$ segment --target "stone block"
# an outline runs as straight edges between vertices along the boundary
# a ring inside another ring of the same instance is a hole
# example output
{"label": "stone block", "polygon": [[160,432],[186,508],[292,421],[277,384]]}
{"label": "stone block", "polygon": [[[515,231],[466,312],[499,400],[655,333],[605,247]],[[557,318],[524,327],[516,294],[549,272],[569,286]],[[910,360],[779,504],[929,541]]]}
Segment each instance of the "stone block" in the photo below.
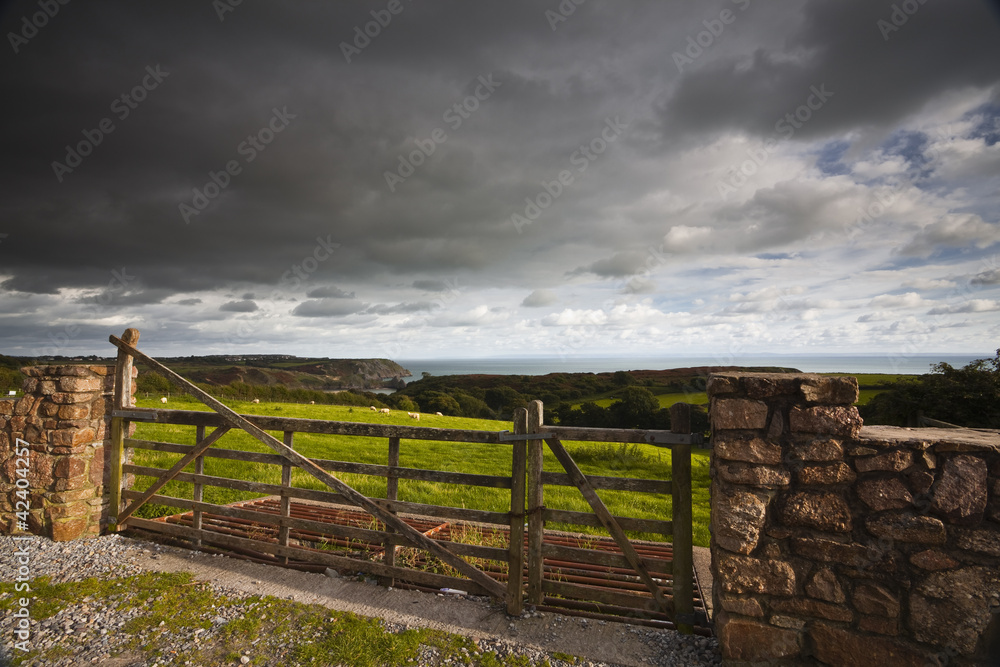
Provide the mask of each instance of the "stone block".
{"label": "stone block", "polygon": [[55,394],[58,390],[56,382],[52,380],[42,380],[38,382],[36,390],[37,393],[43,395],[50,395]]}
{"label": "stone block", "polygon": [[719,603],[724,610],[728,612],[748,616],[759,617],[763,617],[764,612],[759,601],[753,598],[743,598],[723,597]]}
{"label": "stone block", "polygon": [[781,374],[748,374],[742,379],[748,398],[765,399],[780,396],[789,396],[796,393],[801,376]]}
{"label": "stone block", "polygon": [[735,393],[740,391],[739,382],[738,378],[732,375],[714,374],[709,377],[706,387],[706,391],[709,397]]}
{"label": "stone block", "polygon": [[912,452],[905,450],[896,450],[872,456],[859,457],[854,460],[854,465],[856,470],[861,473],[876,471],[900,472],[910,467],[913,463],[913,459]]}
{"label": "stone block", "polygon": [[951,569],[959,565],[958,561],[952,558],[943,552],[933,549],[929,549],[913,554],[910,558],[910,563],[925,570],[933,571],[947,569]]}
{"label": "stone block", "polygon": [[38,414],[44,417],[53,417],[57,416],[62,406],[60,405],[46,400],[41,403],[38,409]]}
{"label": "stone block", "polygon": [[78,489],[80,490],[56,492],[52,494],[50,498],[51,502],[59,504],[64,504],[87,500],[94,498],[96,494],[96,490],[92,487]]}
{"label": "stone block", "polygon": [[[27,477],[30,489],[46,489],[52,484],[54,459],[50,456],[39,452],[32,452],[28,458]],[[14,484],[18,476],[18,458],[12,457],[2,463],[4,482]]]}
{"label": "stone block", "polygon": [[90,407],[85,404],[68,404],[58,407],[58,412],[57,412],[59,419],[66,420],[86,419],[90,413]]}
{"label": "stone block", "polygon": [[909,624],[915,638],[920,641],[954,648],[964,655],[969,655],[974,652],[981,636],[993,617],[991,602],[995,593],[1000,592],[1000,572],[988,567],[967,567],[956,570],[934,572],[916,583],[909,597]]}
{"label": "stone block", "polygon": [[52,522],[51,532],[53,541],[69,541],[77,539],[83,536],[88,525],[88,519],[84,517],[75,518]]}
{"label": "stone block", "polygon": [[858,621],[858,629],[865,632],[871,632],[891,636],[895,636],[899,634],[899,619],[862,615]]}
{"label": "stone block", "polygon": [[104,484],[105,459],[105,450],[103,445],[99,445],[95,450],[89,464],[88,470],[90,482],[96,486],[100,486]]}
{"label": "stone block", "polygon": [[804,461],[813,462],[840,461],[844,456],[844,449],[842,443],[839,439],[827,437],[817,437],[801,443],[793,444],[791,451],[791,458]]}
{"label": "stone block", "polygon": [[957,455],[948,459],[944,464],[942,472],[934,488],[932,498],[932,506],[935,512],[954,525],[975,525],[982,521],[987,501],[987,466],[983,459],[968,455]]}
{"label": "stone block", "polygon": [[787,613],[843,622],[851,622],[855,616],[849,608],[844,606],[811,599],[794,598],[792,599],[784,599],[772,600],[770,605],[772,610]]}
{"label": "stone block", "polygon": [[92,488],[89,479],[86,475],[82,475],[68,478],[57,477],[52,485],[53,491],[71,491],[86,488]]}
{"label": "stone block", "polygon": [[838,494],[802,491],[796,491],[788,494],[779,499],[777,506],[779,519],[784,525],[797,526],[832,532],[849,532],[852,527],[851,512],[844,498]]}
{"label": "stone block", "polygon": [[717,458],[751,463],[778,464],[782,462],[782,451],[780,445],[756,437],[742,438],[723,437],[717,437],[713,444],[713,453]]}
{"label": "stone block", "polygon": [[932,486],[934,481],[934,475],[926,471],[914,470],[908,474],[909,487],[913,494],[919,495],[923,495],[928,493]]}
{"label": "stone block", "polygon": [[808,433],[825,434],[850,438],[857,438],[860,432],[862,421],[856,408],[852,406],[824,406],[805,407],[796,406],[791,409],[789,419],[790,428],[793,433]]}
{"label": "stone block", "polygon": [[932,545],[944,544],[947,538],[946,530],[942,521],[934,517],[913,514],[892,512],[868,517],[865,522],[867,530],[876,537],[908,543],[922,543]]}
{"label": "stone block", "polygon": [[807,402],[830,405],[841,405],[850,406],[857,402],[859,394],[857,379],[853,377],[836,377],[812,376],[802,381],[801,387],[801,395]]}
{"label": "stone block", "polygon": [[843,462],[838,462],[826,465],[805,466],[799,473],[799,480],[801,484],[814,485],[831,485],[836,484],[851,483],[856,480],[856,475],[852,469]]}
{"label": "stone block", "polygon": [[86,461],[79,457],[71,456],[66,457],[60,457],[55,463],[53,470],[53,475],[58,478],[73,477],[79,476],[86,473]]}
{"label": "stone block", "polygon": [[765,560],[720,552],[713,555],[717,574],[716,585],[720,585],[723,592],[736,594],[755,593],[782,596],[790,596],[794,594],[796,577],[794,571],[789,563],[778,560]]}
{"label": "stone block", "polygon": [[783,411],[776,409],[773,413],[768,427],[767,438],[772,442],[778,442],[786,430]]}
{"label": "stone block", "polygon": [[80,377],[62,377],[59,381],[59,390],[65,392],[88,392],[103,391],[103,379],[91,377],[86,378]]}
{"label": "stone block", "polygon": [[859,498],[871,509],[875,511],[881,511],[893,509],[902,509],[907,507],[913,502],[913,498],[908,490],[898,478],[890,478],[886,479],[879,479],[865,480],[859,483],[856,488]]}
{"label": "stone block", "polygon": [[972,529],[954,529],[956,546],[961,549],[1000,558],[1000,531],[992,527]]}
{"label": "stone block", "polygon": [[60,404],[87,403],[91,403],[101,395],[93,393],[60,392],[52,394],[49,398],[52,402]]}
{"label": "stone block", "polygon": [[888,638],[873,637],[821,623],[816,623],[810,627],[809,634],[815,648],[813,656],[823,663],[832,667],[856,667],[860,665],[882,665],[896,667],[925,667],[935,663],[931,661],[931,654],[920,652]]}
{"label": "stone block", "polygon": [[771,616],[770,621],[771,625],[778,627],[796,630],[803,630],[807,622],[803,619],[777,614]]}
{"label": "stone block", "polygon": [[791,542],[793,552],[797,555],[820,562],[831,562],[856,567],[861,567],[870,563],[872,559],[866,546],[858,543],[841,542],[822,538],[793,538]]}
{"label": "stone block", "polygon": [[51,445],[58,446],[72,447],[96,441],[96,434],[93,428],[84,428],[77,430],[59,430],[52,433],[52,438]]}
{"label": "stone block", "polygon": [[756,548],[765,519],[767,504],[767,496],[740,490],[712,492],[712,522],[713,536],[716,544],[726,550],[743,554],[749,554]]}
{"label": "stone block", "polygon": [[886,588],[878,584],[872,583],[864,583],[855,587],[852,596],[852,601],[856,609],[865,614],[894,618],[898,617],[900,612],[900,604],[898,598]]}
{"label": "stone block", "polygon": [[8,400],[0,400],[0,414],[5,415],[12,415],[14,408],[14,401]]}
{"label": "stone block", "polygon": [[91,510],[89,506],[82,502],[57,505],[50,505],[46,510],[51,520],[54,521],[71,518],[75,518],[89,516]]}
{"label": "stone block", "polygon": [[716,632],[719,639],[719,646],[724,660],[737,661],[759,662],[797,657],[801,651],[799,631],[775,627],[771,625],[756,621],[732,617],[723,612],[718,615],[716,626]]}
{"label": "stone block", "polygon": [[813,598],[825,601],[839,604],[844,602],[846,598],[842,588],[835,574],[830,568],[822,567],[814,573],[810,580],[806,583],[805,590],[808,595]]}
{"label": "stone block", "polygon": [[719,479],[727,483],[757,486],[767,488],[783,487],[790,485],[791,477],[789,471],[779,468],[762,465],[757,465],[741,463],[731,463],[720,461],[715,464]]}
{"label": "stone block", "polygon": [[768,409],[766,404],[760,401],[745,399],[721,399],[714,399],[711,411],[713,431],[726,430],[745,430],[762,429],[766,427]]}

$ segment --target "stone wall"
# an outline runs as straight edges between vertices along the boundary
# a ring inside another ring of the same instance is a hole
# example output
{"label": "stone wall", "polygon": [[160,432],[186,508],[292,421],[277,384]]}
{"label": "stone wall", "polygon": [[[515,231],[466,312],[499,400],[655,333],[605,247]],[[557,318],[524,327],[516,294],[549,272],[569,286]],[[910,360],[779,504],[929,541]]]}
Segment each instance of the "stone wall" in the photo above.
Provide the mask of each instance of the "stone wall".
{"label": "stone wall", "polygon": [[802,375],[724,373],[711,376],[708,387],[713,432],[711,543],[717,633],[727,663],[873,665],[995,664],[1000,612],[1000,435],[966,430],[863,427],[854,404],[859,393],[855,379]]}
{"label": "stone wall", "polygon": [[[35,366],[21,369],[26,377],[23,397],[0,401],[0,524],[6,534],[15,532],[15,513],[18,499],[16,483],[20,469],[27,469],[29,508],[28,528],[30,532],[61,541],[99,534],[107,522],[106,470],[107,440],[110,434],[110,411],[112,406],[114,366],[63,365],[59,366]],[[18,438],[30,445],[27,466],[14,455]]]}

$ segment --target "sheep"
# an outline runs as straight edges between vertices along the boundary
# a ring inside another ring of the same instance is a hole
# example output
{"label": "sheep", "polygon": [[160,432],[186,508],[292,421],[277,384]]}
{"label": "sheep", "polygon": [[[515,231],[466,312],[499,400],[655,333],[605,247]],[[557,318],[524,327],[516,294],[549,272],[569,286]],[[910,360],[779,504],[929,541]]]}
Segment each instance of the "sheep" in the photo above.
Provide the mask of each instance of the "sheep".
{"label": "sheep", "polygon": [[378,409],[374,406],[370,406],[370,410],[374,412],[378,412]]}
{"label": "sheep", "polygon": [[255,398],[255,399],[252,400],[253,405],[254,404],[259,404],[260,402],[260,400]]}
{"label": "sheep", "polygon": [[379,411],[383,414],[390,414],[390,409],[388,408],[383,408]]}
{"label": "sheep", "polygon": [[166,404],[168,401],[169,400],[165,397],[161,397],[160,400],[162,404]]}
{"label": "sheep", "polygon": [[419,421],[420,417],[420,413],[410,413],[408,412],[409,417],[415,420]]}
{"label": "sheep", "polygon": [[435,412],[436,416],[443,416],[443,413],[441,412]]}
{"label": "sheep", "polygon": [[309,404],[311,405],[315,405],[315,401],[310,401]]}

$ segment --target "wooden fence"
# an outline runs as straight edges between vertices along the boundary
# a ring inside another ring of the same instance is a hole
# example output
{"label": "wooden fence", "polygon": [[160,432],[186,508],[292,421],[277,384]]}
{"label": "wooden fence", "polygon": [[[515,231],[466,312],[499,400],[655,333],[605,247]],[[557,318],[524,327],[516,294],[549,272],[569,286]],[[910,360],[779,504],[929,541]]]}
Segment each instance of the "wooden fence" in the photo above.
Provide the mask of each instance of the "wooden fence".
{"label": "wooden fence", "polygon": [[[689,435],[686,405],[672,407],[673,432],[544,426],[540,400],[515,415],[512,431],[484,431],[331,421],[237,414],[136,348],[139,333],[132,328],[111,342],[119,348],[112,426],[112,512],[117,511],[117,529],[133,528],[187,540],[198,548],[206,545],[269,554],[280,559],[302,559],[336,569],[365,572],[383,578],[437,588],[455,588],[501,600],[510,614],[519,616],[525,603],[541,605],[547,597],[566,597],[610,605],[654,610],[670,618],[681,632],[691,632],[696,620],[693,601],[690,445],[701,437]],[[645,443],[671,448],[672,480],[653,480],[583,475],[562,440],[622,443]],[[400,467],[400,448],[409,441],[489,444],[510,449],[510,475],[487,475]],[[414,480],[510,490],[509,511],[501,512],[413,503],[399,498],[399,480]],[[134,358],[170,377],[215,412],[131,408],[126,403]],[[296,433],[385,438],[389,446],[386,465],[306,458],[294,450]],[[608,591],[545,577],[548,561],[568,559],[607,568],[627,568],[634,573],[644,591]],[[613,516],[597,494],[600,489],[671,495],[673,511],[670,521]],[[427,517],[495,527],[507,535],[505,548],[433,539],[434,531],[412,517]],[[605,527],[618,549],[590,549],[546,543],[545,522]],[[280,485],[204,474],[206,457],[281,467]],[[188,425],[197,429],[195,446],[126,438],[130,422]],[[358,507],[373,518],[368,526],[331,524],[294,511],[295,502]],[[278,511],[269,513],[238,506],[204,502],[206,486],[280,498]],[[310,546],[307,537],[317,534],[380,547],[381,561],[361,560]],[[653,532],[673,537],[672,564],[641,555],[624,531]],[[545,486],[576,486],[594,511],[578,512],[545,507]],[[185,525],[135,517],[135,510],[149,501],[191,512],[190,522]],[[385,478],[386,498],[366,497],[337,478],[339,472]],[[273,450],[274,454],[221,448],[217,442],[232,428],[242,429]],[[168,470],[130,463],[127,449],[166,452],[182,457]],[[448,567],[448,573],[424,571],[400,562],[398,549],[414,548]],[[246,525],[264,526],[265,538],[213,527],[220,517]],[[300,488],[292,485],[292,470],[301,468],[330,487],[326,490]],[[170,480],[192,485],[191,500],[159,493]],[[148,476],[156,480],[141,492],[124,487],[126,475]],[[565,472],[542,471],[543,447],[548,446]],[[266,431],[282,432],[280,442]]]}

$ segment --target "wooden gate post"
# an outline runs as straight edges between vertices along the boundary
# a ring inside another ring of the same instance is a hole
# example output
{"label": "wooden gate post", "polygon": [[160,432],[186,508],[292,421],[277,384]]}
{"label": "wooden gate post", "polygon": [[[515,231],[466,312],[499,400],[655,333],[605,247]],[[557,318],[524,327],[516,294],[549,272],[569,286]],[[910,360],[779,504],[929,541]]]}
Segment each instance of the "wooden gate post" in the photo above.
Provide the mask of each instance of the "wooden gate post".
{"label": "wooden gate post", "polygon": [[[527,441],[514,440],[512,446],[510,527],[508,566],[508,597],[507,614],[514,616],[520,616],[523,610],[525,508]],[[520,408],[514,412],[513,429],[514,434],[527,434],[528,414],[526,409]]]}
{"label": "wooden gate post", "polygon": [[[118,516],[122,509],[122,492],[124,453],[124,441],[129,424],[122,417],[112,417],[111,424],[109,464],[110,462],[109,481],[109,504],[108,509],[109,531],[119,531]],[[130,407],[133,360],[132,356],[123,350],[119,349],[116,362],[112,411]],[[132,347],[138,342],[140,334],[137,329],[127,328],[121,339]]]}
{"label": "wooden gate post", "polygon": [[[544,493],[542,479],[544,442],[539,439],[531,439],[527,443],[528,547],[528,602],[533,605],[541,605],[543,600],[542,588],[544,563],[542,551],[544,532],[544,523],[542,514],[544,507]],[[543,415],[543,403],[539,399],[529,402],[527,414],[527,433],[533,434],[542,433]]]}
{"label": "wooden gate post", "polygon": [[[673,600],[675,624],[678,632],[684,634],[693,634],[694,615],[693,600],[693,543],[691,477],[691,444],[676,444],[671,446],[672,477],[673,561]],[[684,403],[678,403],[670,407],[671,433],[691,434],[691,405]]]}

